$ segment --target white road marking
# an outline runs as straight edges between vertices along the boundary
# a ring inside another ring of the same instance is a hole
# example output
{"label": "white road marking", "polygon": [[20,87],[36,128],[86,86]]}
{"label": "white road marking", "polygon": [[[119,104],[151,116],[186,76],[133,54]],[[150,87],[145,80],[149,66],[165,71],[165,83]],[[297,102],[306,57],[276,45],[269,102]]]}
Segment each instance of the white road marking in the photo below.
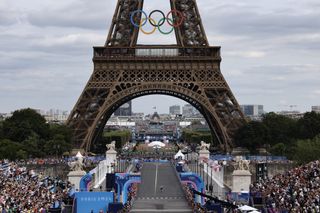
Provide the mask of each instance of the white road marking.
{"label": "white road marking", "polygon": [[156,169],[155,182],[154,195],[156,195],[157,187],[158,171],[158,164],[156,164]]}

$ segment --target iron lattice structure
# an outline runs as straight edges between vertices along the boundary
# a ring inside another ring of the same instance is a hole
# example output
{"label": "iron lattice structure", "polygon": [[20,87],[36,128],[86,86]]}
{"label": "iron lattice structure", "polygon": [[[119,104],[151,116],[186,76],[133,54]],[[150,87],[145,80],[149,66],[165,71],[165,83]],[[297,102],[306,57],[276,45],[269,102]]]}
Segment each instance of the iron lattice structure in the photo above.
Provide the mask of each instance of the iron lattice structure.
{"label": "iron lattice structure", "polygon": [[[143,0],[118,0],[105,46],[101,47],[94,47],[93,61],[94,65],[94,71],[70,115],[67,122],[74,132],[74,142],[89,151],[91,143],[97,139],[102,131],[108,119],[116,109],[126,102],[137,97],[153,94],[163,94],[178,97],[190,103],[202,113],[208,123],[213,134],[224,150],[228,151],[233,145],[232,138],[235,132],[245,121],[244,116],[237,102],[220,70],[220,47],[209,46],[197,7],[196,0],[170,0],[171,8],[181,11],[185,18],[183,24],[175,29],[177,45],[137,45],[139,29],[133,26],[130,21],[130,15],[132,11],[143,9]],[[173,20],[177,19],[176,15],[172,14]],[[138,22],[141,18],[141,14],[138,14]]]}

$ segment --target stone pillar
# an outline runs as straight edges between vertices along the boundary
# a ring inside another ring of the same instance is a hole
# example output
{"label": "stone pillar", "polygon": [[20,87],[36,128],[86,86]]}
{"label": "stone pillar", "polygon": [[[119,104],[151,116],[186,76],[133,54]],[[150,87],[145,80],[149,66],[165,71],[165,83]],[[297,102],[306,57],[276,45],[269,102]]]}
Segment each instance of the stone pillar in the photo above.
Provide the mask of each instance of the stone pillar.
{"label": "stone pillar", "polygon": [[199,158],[205,158],[210,159],[210,152],[206,149],[202,149],[204,150],[200,150],[199,153]]}
{"label": "stone pillar", "polygon": [[106,151],[106,166],[111,166],[114,162],[116,165],[117,161],[116,163],[117,157],[117,152],[113,149],[108,149],[110,150]]}
{"label": "stone pillar", "polygon": [[68,181],[73,185],[74,185],[76,191],[80,191],[80,182],[81,178],[87,173],[84,171],[72,171],[67,175],[68,177]]}
{"label": "stone pillar", "polygon": [[247,170],[234,170],[232,174],[232,192],[238,192],[245,191],[249,192],[250,190],[251,178],[252,174]]}

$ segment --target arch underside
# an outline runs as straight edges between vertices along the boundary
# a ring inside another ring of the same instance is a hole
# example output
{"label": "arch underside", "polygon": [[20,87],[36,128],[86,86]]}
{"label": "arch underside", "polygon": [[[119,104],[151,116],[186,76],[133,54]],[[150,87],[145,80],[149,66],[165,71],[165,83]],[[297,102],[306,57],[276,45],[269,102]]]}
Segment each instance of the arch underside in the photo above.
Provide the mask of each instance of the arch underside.
{"label": "arch underside", "polygon": [[229,150],[232,146],[232,137],[234,133],[244,121],[243,116],[238,104],[220,71],[219,64],[220,60],[198,61],[193,62],[191,61],[154,60],[150,61],[135,58],[135,60],[125,61],[100,60],[94,59],[94,71],[84,91],[78,101],[68,120],[68,123],[74,131],[74,138],[76,143],[82,148],[89,149],[92,142],[97,140],[105,125],[108,119],[117,108],[129,100],[142,96],[154,94],[161,94],[173,96],[182,99],[196,107],[205,118],[214,136],[224,150]]}

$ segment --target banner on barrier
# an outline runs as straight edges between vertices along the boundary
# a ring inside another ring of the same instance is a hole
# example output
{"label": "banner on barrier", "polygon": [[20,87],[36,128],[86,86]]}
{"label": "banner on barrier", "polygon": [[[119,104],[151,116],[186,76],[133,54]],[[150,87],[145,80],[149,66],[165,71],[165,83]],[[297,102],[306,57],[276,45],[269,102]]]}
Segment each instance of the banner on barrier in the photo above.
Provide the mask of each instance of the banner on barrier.
{"label": "banner on barrier", "polygon": [[103,212],[106,212],[108,208],[109,203],[115,202],[114,201],[114,193],[112,192],[79,192],[75,194],[76,204],[75,213],[92,212],[98,212],[103,209]]}

